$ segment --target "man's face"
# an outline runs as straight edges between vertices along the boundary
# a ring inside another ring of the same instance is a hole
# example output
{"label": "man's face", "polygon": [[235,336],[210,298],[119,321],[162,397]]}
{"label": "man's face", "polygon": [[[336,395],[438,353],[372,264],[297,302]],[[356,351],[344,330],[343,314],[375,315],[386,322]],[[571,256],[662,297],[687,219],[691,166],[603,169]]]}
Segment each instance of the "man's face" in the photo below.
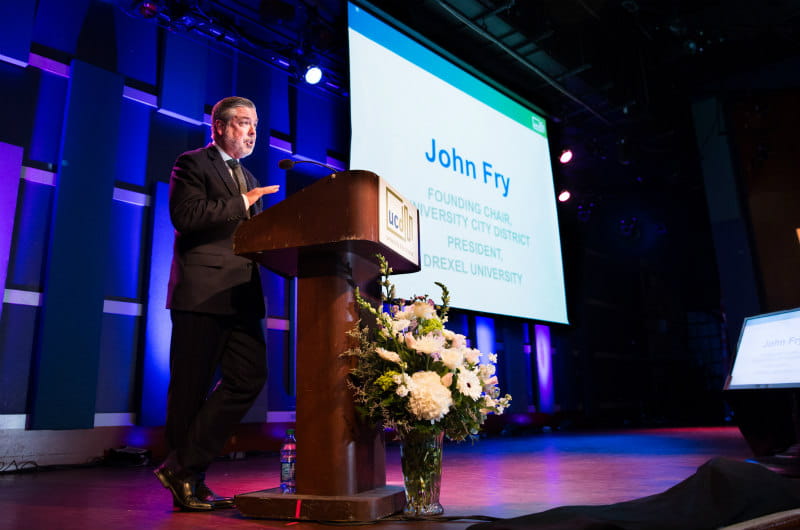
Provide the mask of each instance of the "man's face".
{"label": "man's face", "polygon": [[256,135],[256,127],[258,123],[258,118],[255,109],[247,107],[234,107],[232,118],[226,123],[220,120],[216,121],[215,126],[217,137],[217,142],[222,149],[230,156],[237,159],[245,157],[252,153],[255,145]]}

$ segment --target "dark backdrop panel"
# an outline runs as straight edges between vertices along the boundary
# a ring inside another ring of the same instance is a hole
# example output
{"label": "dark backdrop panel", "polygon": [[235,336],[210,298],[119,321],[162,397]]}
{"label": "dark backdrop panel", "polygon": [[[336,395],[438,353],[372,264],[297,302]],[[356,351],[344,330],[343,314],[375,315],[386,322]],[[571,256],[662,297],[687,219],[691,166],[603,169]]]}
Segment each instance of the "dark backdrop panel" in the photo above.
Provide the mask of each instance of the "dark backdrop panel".
{"label": "dark backdrop panel", "polygon": [[168,32],[165,37],[165,51],[162,62],[161,82],[159,102],[162,110],[202,123],[204,115],[205,91],[206,85],[205,81],[207,62],[207,51],[205,47],[199,46],[186,36]]}
{"label": "dark backdrop panel", "polygon": [[48,48],[62,52],[66,56],[76,56],[78,39],[83,26],[92,0],[76,0],[68,2],[61,0],[40,0],[37,2],[36,15],[33,33],[33,41]]}
{"label": "dark backdrop panel", "polygon": [[45,276],[42,314],[35,375],[33,380],[30,427],[34,429],[59,429],[92,428],[94,420],[105,267],[110,231],[110,218],[114,184],[115,140],[118,136],[123,84],[121,76],[73,60],[61,155],[62,164],[58,174]]}
{"label": "dark backdrop panel", "polygon": [[[152,185],[158,182],[168,182],[173,165],[179,154],[188,150],[204,146],[210,141],[208,127],[200,125],[192,125],[156,112],[151,114],[150,134],[146,139],[141,139],[144,150],[143,156],[147,157],[146,173],[148,184],[148,189],[152,192]],[[139,146],[134,143],[134,149]]]}
{"label": "dark backdrop panel", "polygon": [[111,314],[104,314],[102,321],[101,341],[98,370],[99,374],[97,383],[96,412],[101,413],[116,413],[136,410],[136,373],[139,329],[139,318],[135,316]]}
{"label": "dark backdrop panel", "polygon": [[147,140],[149,136],[153,109],[146,105],[127,99],[123,99],[121,105],[121,114],[120,121],[122,125],[122,133],[118,140],[116,150],[117,154],[116,159],[115,178],[117,182],[126,184],[130,188],[137,189],[143,192],[147,192]]}
{"label": "dark backdrop panel", "polygon": [[34,335],[39,308],[34,306],[6,304],[3,309],[2,318],[0,322],[0,414],[23,414],[27,412],[28,386],[31,373],[32,353],[34,342]]}
{"label": "dark backdrop panel", "polygon": [[140,282],[142,265],[141,261],[143,236],[144,206],[119,201],[113,201],[110,219],[111,229],[111,235],[108,254],[106,258],[105,293],[105,298],[118,298],[136,300],[140,299],[142,291]]}
{"label": "dark backdrop panel", "polygon": [[34,161],[45,163],[44,167],[53,170],[58,166],[58,160],[66,101],[69,79],[49,73],[42,72],[39,81],[36,93],[35,113],[33,115],[34,122],[29,145],[28,158]]}
{"label": "dark backdrop panel", "polygon": [[85,17],[77,40],[75,58],[89,63],[109,71],[118,71],[117,62],[117,44],[115,18],[115,5],[101,1],[92,1]]}
{"label": "dark backdrop panel", "polygon": [[22,68],[0,61],[0,101],[9,102],[14,101],[13,105],[4,105],[4,118],[6,122],[14,125],[0,128],[0,141],[26,147],[26,158],[29,158],[28,154],[29,150],[28,145],[31,138],[33,118],[35,114],[35,108],[39,77],[46,74],[35,68]]}
{"label": "dark backdrop panel", "polygon": [[297,111],[296,152],[304,156],[318,161],[325,162],[328,148],[333,142],[334,134],[333,129],[339,125],[331,124],[331,103],[330,99],[311,92],[306,86],[297,89]]}
{"label": "dark backdrop panel", "polygon": [[12,2],[8,1],[0,3],[0,55],[13,62],[20,65],[27,64],[29,56],[33,27],[36,2]]}
{"label": "dark backdrop panel", "polygon": [[229,49],[222,50],[209,48],[207,54],[208,65],[205,80],[205,102],[210,105],[225,97],[232,96],[239,96],[251,98],[260,108],[258,94],[248,94],[237,92],[234,81],[241,68],[240,56],[235,54],[233,50]]}
{"label": "dark backdrop panel", "polygon": [[[293,132],[291,128],[291,117],[288,75],[276,69],[270,71],[271,81],[269,85],[269,128],[273,130],[281,133],[288,137]],[[263,134],[270,132],[266,131]]]}
{"label": "dark backdrop panel", "polygon": [[128,15],[118,8],[114,16],[114,24],[116,29],[117,71],[127,78],[133,79],[145,84],[155,87],[157,82],[157,36],[158,28],[152,21]]}

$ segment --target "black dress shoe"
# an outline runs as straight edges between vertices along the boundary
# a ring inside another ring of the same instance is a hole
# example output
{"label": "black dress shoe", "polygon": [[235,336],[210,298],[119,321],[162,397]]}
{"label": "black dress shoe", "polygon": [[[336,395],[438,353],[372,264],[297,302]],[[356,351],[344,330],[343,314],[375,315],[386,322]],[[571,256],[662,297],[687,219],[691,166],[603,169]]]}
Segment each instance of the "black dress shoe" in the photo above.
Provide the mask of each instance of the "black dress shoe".
{"label": "black dress shoe", "polygon": [[214,506],[209,502],[199,499],[195,492],[193,480],[191,478],[179,473],[167,466],[162,464],[154,472],[155,476],[159,479],[163,486],[171,491],[173,498],[173,504],[183,510],[192,511],[209,511],[214,509]]}
{"label": "black dress shoe", "polygon": [[219,496],[209,488],[202,479],[195,484],[195,494],[197,498],[204,502],[210,503],[215,509],[219,509],[234,508],[234,502],[233,498]]}

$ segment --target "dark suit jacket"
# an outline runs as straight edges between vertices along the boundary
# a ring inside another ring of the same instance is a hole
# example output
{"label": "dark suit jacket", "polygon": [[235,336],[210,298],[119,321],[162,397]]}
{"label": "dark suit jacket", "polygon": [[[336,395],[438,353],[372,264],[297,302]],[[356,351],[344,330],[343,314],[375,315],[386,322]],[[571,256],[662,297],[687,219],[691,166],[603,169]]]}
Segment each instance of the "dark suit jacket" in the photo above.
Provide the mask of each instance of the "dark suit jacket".
{"label": "dark suit jacket", "polygon": [[[181,154],[176,161],[171,175],[169,194],[169,210],[175,233],[173,256],[168,290],[167,307],[171,309],[224,315],[243,314],[263,317],[265,310],[258,268],[251,260],[234,255],[232,238],[236,228],[247,217],[244,201],[219,151],[212,143],[203,148]],[[259,185],[253,175],[243,167],[249,188]],[[256,214],[260,209],[260,201],[255,206]]]}

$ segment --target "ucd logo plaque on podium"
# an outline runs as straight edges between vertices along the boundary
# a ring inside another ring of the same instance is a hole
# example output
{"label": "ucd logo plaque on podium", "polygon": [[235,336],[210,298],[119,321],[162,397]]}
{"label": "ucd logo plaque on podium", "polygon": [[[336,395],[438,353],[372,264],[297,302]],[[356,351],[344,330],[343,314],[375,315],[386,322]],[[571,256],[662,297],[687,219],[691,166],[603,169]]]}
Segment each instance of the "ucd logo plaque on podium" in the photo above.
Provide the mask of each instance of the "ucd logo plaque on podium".
{"label": "ucd logo plaque on podium", "polygon": [[419,233],[417,208],[386,183],[384,179],[380,177],[379,192],[379,242],[385,245],[415,264],[419,266]]}

